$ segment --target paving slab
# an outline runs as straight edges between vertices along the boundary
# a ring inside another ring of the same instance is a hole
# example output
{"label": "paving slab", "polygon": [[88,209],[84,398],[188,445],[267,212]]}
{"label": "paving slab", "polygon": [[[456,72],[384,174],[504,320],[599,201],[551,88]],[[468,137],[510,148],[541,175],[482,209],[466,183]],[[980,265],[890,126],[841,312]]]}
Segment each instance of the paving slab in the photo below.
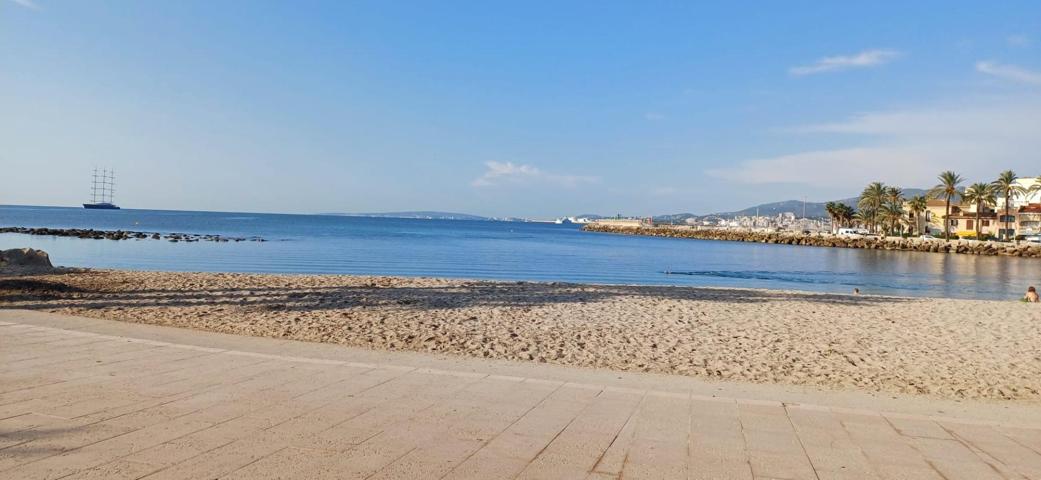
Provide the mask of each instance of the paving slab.
{"label": "paving slab", "polygon": [[[1030,416],[1037,405],[969,403],[953,406],[947,401],[916,398],[879,401],[880,408],[870,409],[872,394],[838,394],[702,382],[695,379],[424,355],[368,351],[336,346],[226,335],[20,311],[0,312],[0,478],[39,479],[348,478],[495,479],[754,479],[1041,479],[1041,415]],[[1009,422],[1009,410],[1024,414]],[[722,392],[744,392],[746,396],[718,395]]]}

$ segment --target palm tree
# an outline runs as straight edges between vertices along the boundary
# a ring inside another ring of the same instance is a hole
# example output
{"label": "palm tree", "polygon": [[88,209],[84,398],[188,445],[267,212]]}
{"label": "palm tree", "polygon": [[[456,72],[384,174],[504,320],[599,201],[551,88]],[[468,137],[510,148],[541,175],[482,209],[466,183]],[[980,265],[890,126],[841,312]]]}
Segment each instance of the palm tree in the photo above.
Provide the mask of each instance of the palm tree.
{"label": "palm tree", "polygon": [[911,198],[908,202],[909,211],[914,215],[914,229],[918,235],[924,234],[921,230],[921,225],[920,216],[928,209],[928,202],[925,196],[919,195]]}
{"label": "palm tree", "polygon": [[854,214],[853,208],[841,202],[826,202],[825,209],[831,220],[833,233],[839,228],[846,227],[853,218]]}
{"label": "palm tree", "polygon": [[873,182],[864,189],[858,202],[858,207],[861,211],[862,217],[872,231],[876,230],[879,212],[887,196],[887,187],[881,182]]}
{"label": "palm tree", "polygon": [[853,207],[850,206],[843,203],[838,203],[836,209],[837,207],[837,214],[840,225],[846,226],[850,226],[850,225],[854,219],[856,212]]}
{"label": "palm tree", "polygon": [[1001,239],[1006,241],[1009,229],[1011,200],[1018,196],[1026,196],[1031,191],[1016,182],[1018,177],[1014,171],[1010,170],[1006,170],[1000,174],[998,179],[991,183],[997,195],[1001,195],[1004,199],[1005,204],[1004,227],[1001,234]]}
{"label": "palm tree", "polygon": [[901,219],[905,214],[902,204],[899,203],[887,202],[879,209],[878,217],[881,221],[883,226],[883,232],[884,236],[888,236],[893,231],[899,228]]}
{"label": "palm tree", "polygon": [[960,194],[959,186],[964,180],[961,176],[951,171],[944,171],[938,177],[940,183],[929,191],[929,196],[933,198],[943,198],[945,201],[945,214],[943,219],[944,223],[945,240],[950,240],[950,224],[949,219],[951,211],[951,199]]}
{"label": "palm tree", "polygon": [[1027,191],[1028,195],[1033,193],[1036,192],[1041,191],[1041,176],[1040,176],[1036,178],[1033,185]]}
{"label": "palm tree", "polygon": [[851,221],[854,224],[858,224],[865,227],[869,226],[869,218],[862,209],[854,212]]}
{"label": "palm tree", "polygon": [[[886,187],[885,192],[885,197],[884,202],[890,214],[899,211],[902,215],[904,199],[902,189],[895,187]],[[898,231],[898,233],[902,233],[902,231],[898,230],[900,220],[900,218],[890,215],[890,228]]]}
{"label": "palm tree", "polygon": [[835,233],[837,228],[839,227],[838,223],[839,207],[837,202],[828,201],[825,205],[825,210],[829,217],[830,217],[832,228],[831,227],[832,232],[830,233]]}
{"label": "palm tree", "polygon": [[992,206],[996,204],[996,198],[994,186],[991,184],[979,182],[971,185],[966,189],[962,195],[964,201],[970,204],[974,204],[976,213],[975,218],[975,231],[977,240],[981,240],[980,227],[980,218],[981,210],[987,206]]}

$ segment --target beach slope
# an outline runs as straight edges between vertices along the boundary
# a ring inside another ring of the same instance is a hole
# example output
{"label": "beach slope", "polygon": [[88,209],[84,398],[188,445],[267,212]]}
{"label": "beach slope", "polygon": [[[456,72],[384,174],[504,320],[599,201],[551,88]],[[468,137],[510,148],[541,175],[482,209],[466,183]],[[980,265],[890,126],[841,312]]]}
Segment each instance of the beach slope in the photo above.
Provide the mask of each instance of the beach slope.
{"label": "beach slope", "polygon": [[57,274],[0,278],[0,306],[238,334],[342,344],[373,349],[431,352],[628,371],[652,372],[762,383],[792,384],[844,390],[923,394],[949,398],[1041,400],[1041,309],[1034,305],[1011,302],[862,296],[774,291],[675,287],[613,286],[386,277],[88,271]]}

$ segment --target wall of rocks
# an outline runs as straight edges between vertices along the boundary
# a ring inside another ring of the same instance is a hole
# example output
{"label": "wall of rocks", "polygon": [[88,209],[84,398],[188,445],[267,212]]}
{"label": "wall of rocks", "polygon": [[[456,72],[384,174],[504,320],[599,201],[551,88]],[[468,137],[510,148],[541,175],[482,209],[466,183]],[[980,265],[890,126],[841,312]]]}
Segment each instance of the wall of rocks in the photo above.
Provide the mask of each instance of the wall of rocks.
{"label": "wall of rocks", "polygon": [[132,239],[141,240],[147,239],[158,240],[164,239],[173,242],[196,242],[200,241],[223,242],[234,242],[251,241],[262,242],[266,240],[260,237],[227,237],[219,235],[206,234],[166,233],[128,231],[118,230],[104,230],[64,228],[1,227],[0,233],[9,233],[77,238],[82,239],[109,240],[128,240]]}
{"label": "wall of rocks", "polygon": [[768,232],[714,229],[700,229],[672,226],[646,227],[611,226],[592,223],[583,227],[584,231],[619,234],[745,242],[826,247],[964,254],[973,255],[1004,256],[1031,258],[1041,258],[1041,245],[1022,242],[1018,243],[980,242],[964,240],[946,241],[942,239],[927,240],[916,238],[889,238],[865,237],[859,238],[826,234],[806,234],[791,232]]}

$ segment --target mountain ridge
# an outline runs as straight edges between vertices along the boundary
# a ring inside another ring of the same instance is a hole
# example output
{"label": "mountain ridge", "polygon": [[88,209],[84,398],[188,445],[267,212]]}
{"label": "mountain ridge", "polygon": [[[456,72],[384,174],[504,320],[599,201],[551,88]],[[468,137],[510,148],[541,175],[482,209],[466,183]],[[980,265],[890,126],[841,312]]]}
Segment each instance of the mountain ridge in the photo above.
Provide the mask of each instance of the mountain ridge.
{"label": "mountain ridge", "polygon": [[[828,216],[825,208],[826,202],[806,202],[799,200],[786,200],[765,203],[730,212],[717,212],[705,214],[682,213],[655,215],[652,217],[657,221],[682,222],[689,218],[700,219],[710,217],[730,218],[757,215],[770,217],[789,212],[809,218],[824,218]],[[396,211],[391,212],[329,213],[323,213],[326,215],[379,218],[491,221],[531,221],[514,217],[490,217],[454,212],[432,211]],[[928,190],[913,188],[903,189],[905,197],[926,194]],[[604,218],[613,218],[613,216],[587,213],[573,216],[579,218],[599,219]],[[844,203],[855,208],[859,200],[859,196],[834,201]]]}
{"label": "mountain ridge", "polygon": [[370,212],[348,213],[325,213],[325,215],[374,218],[425,219],[448,220],[460,220],[483,221],[495,220],[494,218],[455,212],[429,211],[400,211],[396,212]]}
{"label": "mountain ridge", "polygon": [[[771,202],[752,206],[741,210],[726,212],[717,212],[706,214],[681,213],[655,216],[655,220],[670,221],[683,221],[689,218],[700,218],[713,217],[730,218],[744,216],[755,216],[757,212],[761,216],[773,216],[788,212],[792,212],[799,216],[804,216],[808,218],[824,218],[828,216],[825,206],[828,202],[805,202],[801,200],[787,200],[776,202]],[[928,190],[913,188],[903,189],[905,197],[926,194]],[[837,201],[856,208],[860,196],[833,201]],[[802,214],[805,207],[805,215]]]}

